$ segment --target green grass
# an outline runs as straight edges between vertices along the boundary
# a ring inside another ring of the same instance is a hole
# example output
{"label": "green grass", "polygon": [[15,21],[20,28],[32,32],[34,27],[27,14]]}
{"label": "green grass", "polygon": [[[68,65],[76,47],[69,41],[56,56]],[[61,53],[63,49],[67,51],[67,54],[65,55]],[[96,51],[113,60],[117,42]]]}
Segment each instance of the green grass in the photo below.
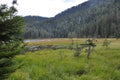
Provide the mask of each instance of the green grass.
{"label": "green grass", "polygon": [[[33,52],[29,52],[24,55],[15,56],[14,61],[16,64],[16,66],[22,64],[24,65],[19,69],[17,69],[14,73],[9,76],[8,80],[120,80],[120,41],[118,40],[112,39],[108,39],[112,41],[112,42],[108,48],[104,48],[102,45],[103,39],[99,39],[97,42],[97,47],[93,50],[89,60],[86,58],[86,54],[84,50],[82,52],[79,57],[74,57],[74,50],[62,49],[55,50],[47,49],[39,51]],[[62,40],[57,42],[57,40],[54,42],[46,42],[46,44],[46,45],[51,43],[51,45],[62,44],[60,45],[67,44],[71,43],[69,42],[66,43],[66,39],[65,38],[65,42],[63,38],[63,42]],[[77,42],[76,40],[77,43],[81,43],[86,39],[81,39],[77,40],[76,38]],[[44,42],[38,42],[37,45],[43,45]],[[33,42],[28,44],[32,44],[33,46]],[[35,43],[34,44],[35,46]]]}

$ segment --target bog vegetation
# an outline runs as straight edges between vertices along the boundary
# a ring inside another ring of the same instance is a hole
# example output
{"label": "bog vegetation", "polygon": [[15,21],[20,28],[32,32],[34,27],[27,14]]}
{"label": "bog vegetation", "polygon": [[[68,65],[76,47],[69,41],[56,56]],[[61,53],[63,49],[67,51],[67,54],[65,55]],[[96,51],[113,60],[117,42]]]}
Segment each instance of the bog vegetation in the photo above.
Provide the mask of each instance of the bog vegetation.
{"label": "bog vegetation", "polygon": [[[23,55],[16,56],[13,60],[16,64],[16,66],[20,64],[24,65],[19,69],[9,76],[8,80],[120,80],[120,40],[112,39],[107,39],[107,41],[111,41],[111,43],[107,48],[103,46],[104,40],[106,39],[97,39],[96,46],[97,47],[93,48],[89,59],[87,59],[86,49],[83,49],[78,57],[75,57],[74,54],[76,51],[76,49],[69,49],[71,48],[63,49],[55,49],[57,50],[51,49],[45,49],[37,51],[32,52],[28,52]],[[69,39],[50,39],[48,42],[48,40],[40,42],[32,42],[28,43],[29,46],[42,45],[58,45],[71,47],[71,40]],[[74,45],[72,46],[76,47],[76,43],[77,45],[81,44],[84,44],[87,39],[75,39],[75,38],[73,39]]]}

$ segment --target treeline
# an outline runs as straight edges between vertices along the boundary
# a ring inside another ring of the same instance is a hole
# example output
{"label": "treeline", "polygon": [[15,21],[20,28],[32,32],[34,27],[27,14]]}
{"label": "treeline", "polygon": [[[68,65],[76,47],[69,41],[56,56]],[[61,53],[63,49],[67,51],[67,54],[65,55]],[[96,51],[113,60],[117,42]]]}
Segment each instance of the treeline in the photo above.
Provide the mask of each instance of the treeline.
{"label": "treeline", "polygon": [[26,28],[24,36],[26,38],[60,38],[77,37],[81,37],[79,38],[86,37],[115,37],[119,38],[120,36],[120,1],[118,0],[90,0],[86,2],[77,6],[75,6],[59,14],[52,18],[47,18],[36,16],[26,16],[25,19],[27,27]]}

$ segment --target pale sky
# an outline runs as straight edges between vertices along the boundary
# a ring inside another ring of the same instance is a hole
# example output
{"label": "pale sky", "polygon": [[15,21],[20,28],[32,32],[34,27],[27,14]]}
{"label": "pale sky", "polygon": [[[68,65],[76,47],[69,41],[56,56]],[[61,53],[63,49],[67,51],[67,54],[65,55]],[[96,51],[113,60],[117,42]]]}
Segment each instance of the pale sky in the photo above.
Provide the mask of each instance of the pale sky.
{"label": "pale sky", "polygon": [[[16,6],[19,12],[18,11],[18,15],[26,16],[29,15],[39,16],[48,17],[53,17],[57,14],[73,6],[75,6],[83,2],[88,1],[86,0],[17,0],[18,6]],[[3,3],[11,5],[11,2],[14,0],[0,0],[0,4],[5,4]]]}

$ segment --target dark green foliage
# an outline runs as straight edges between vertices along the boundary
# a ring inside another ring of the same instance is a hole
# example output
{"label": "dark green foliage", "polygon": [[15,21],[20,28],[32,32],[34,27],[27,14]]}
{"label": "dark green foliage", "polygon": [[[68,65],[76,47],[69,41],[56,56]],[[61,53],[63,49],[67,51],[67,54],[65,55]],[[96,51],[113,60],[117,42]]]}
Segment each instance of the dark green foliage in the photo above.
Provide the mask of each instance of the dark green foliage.
{"label": "dark green foliage", "polygon": [[14,6],[10,7],[9,7],[6,5],[0,5],[0,80],[5,80],[3,79],[7,78],[10,73],[14,72],[17,67],[15,67],[13,61],[12,63],[12,59],[14,56],[19,54],[22,53],[24,47],[23,38],[22,40],[23,24],[23,20],[20,16],[16,16],[17,11],[15,7]]}
{"label": "dark green foliage", "polygon": [[48,18],[36,17],[32,16],[34,17],[29,16],[25,17],[25,20],[27,24],[27,27],[25,33],[25,38],[59,38],[74,37],[114,37],[119,38],[120,36],[120,27],[119,29],[120,23],[120,1],[118,0],[90,0],[86,2],[77,6],[75,6],[59,14],[52,18]]}
{"label": "dark green foliage", "polygon": [[77,74],[75,75],[81,76],[85,74],[86,74],[86,70],[85,69],[81,69],[75,73]]}

